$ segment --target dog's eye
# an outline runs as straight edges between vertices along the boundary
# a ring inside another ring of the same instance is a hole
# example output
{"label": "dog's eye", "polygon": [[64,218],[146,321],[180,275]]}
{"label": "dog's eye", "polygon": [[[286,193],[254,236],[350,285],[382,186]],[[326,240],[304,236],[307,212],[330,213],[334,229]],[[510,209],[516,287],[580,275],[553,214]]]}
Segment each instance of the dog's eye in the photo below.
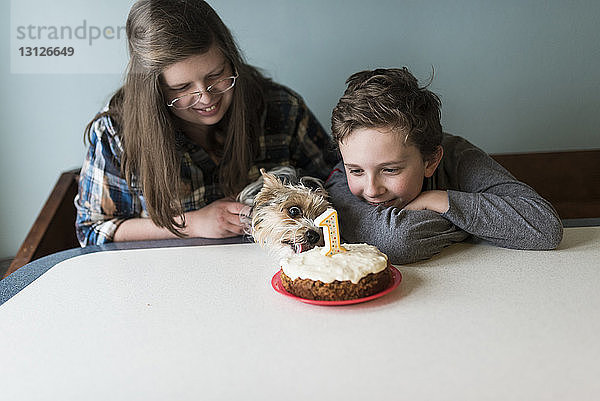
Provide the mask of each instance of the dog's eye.
{"label": "dog's eye", "polygon": [[302,215],[302,211],[299,207],[295,206],[293,206],[289,208],[288,211],[289,216],[293,218],[298,217]]}

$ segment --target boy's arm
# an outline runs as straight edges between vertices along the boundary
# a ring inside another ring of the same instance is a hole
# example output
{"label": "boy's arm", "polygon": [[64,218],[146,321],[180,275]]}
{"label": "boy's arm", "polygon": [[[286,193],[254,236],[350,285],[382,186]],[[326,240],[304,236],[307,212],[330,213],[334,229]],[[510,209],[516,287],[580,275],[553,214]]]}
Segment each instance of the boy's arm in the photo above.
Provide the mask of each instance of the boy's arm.
{"label": "boy's arm", "polygon": [[460,242],[467,238],[469,234],[461,230],[438,213],[426,210],[401,210],[397,208],[387,208],[375,207],[360,200],[351,193],[348,187],[345,172],[339,163],[337,167],[331,174],[325,185],[332,203],[338,212],[341,235],[345,241],[353,243],[367,243],[377,247],[388,256],[391,263],[398,264],[410,263],[429,258],[438,253],[445,247],[455,242]]}
{"label": "boy's arm", "polygon": [[525,184],[520,182],[482,150],[463,140],[458,142],[453,153],[447,154],[452,162],[444,167],[451,170],[445,173],[457,177],[458,190],[448,190],[449,210],[442,215],[457,226],[479,238],[486,240],[496,245],[509,248],[539,250],[556,248],[562,239],[562,224],[558,215],[550,203]]}

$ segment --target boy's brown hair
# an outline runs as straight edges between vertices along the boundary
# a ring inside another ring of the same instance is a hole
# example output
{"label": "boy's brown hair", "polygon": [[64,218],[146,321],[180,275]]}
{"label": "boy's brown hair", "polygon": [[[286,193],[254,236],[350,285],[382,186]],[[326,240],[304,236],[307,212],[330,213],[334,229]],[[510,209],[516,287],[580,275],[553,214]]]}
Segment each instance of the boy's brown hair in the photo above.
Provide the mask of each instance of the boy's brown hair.
{"label": "boy's brown hair", "polygon": [[416,78],[405,68],[377,69],[370,71],[363,71],[351,75],[346,82],[347,89],[333,110],[332,117],[332,131],[333,137],[338,144],[344,141],[355,129],[364,128],[384,128],[402,132],[406,134],[405,141],[409,141],[419,149],[424,159],[429,159],[433,157],[441,144],[443,134],[440,119],[441,114],[440,110],[441,104],[439,97],[424,87],[420,87]]}

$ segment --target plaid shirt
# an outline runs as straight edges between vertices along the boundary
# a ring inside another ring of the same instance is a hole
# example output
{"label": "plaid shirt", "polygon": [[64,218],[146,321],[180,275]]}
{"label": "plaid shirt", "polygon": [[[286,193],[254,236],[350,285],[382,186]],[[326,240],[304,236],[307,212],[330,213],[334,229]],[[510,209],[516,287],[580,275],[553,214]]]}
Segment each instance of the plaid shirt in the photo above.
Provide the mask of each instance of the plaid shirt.
{"label": "plaid shirt", "polygon": [[[122,143],[109,117],[101,117],[92,124],[89,147],[80,175],[79,192],[75,199],[77,211],[76,232],[80,245],[99,244],[112,241],[115,232],[120,223],[127,219],[137,217],[149,217],[143,195],[139,188],[130,189],[121,172]],[[325,179],[337,160],[336,153],[332,152],[331,140],[299,95],[284,87],[272,83],[266,91],[266,107],[262,120],[263,129],[259,137],[259,154],[252,163],[248,175],[251,180],[258,178],[260,168],[270,169],[277,166],[291,165],[300,170],[302,174]],[[188,140],[183,133],[177,132],[176,145],[181,164],[181,178],[188,194],[181,200],[184,212],[196,210],[224,197],[218,178],[218,167],[203,148]]]}

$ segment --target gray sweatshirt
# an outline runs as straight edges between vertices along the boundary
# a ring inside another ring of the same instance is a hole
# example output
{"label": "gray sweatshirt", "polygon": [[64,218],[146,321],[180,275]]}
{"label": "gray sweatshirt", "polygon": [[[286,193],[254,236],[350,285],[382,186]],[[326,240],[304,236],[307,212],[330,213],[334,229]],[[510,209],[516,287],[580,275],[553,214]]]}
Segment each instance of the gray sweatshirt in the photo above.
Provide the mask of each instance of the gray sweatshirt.
{"label": "gray sweatshirt", "polygon": [[405,264],[429,258],[454,242],[463,241],[471,236],[476,241],[483,240],[501,247],[531,250],[547,250],[556,248],[562,239],[563,229],[559,216],[550,203],[525,184],[517,180],[505,169],[484,152],[461,137],[445,134],[442,144],[444,151],[443,159],[432,177],[424,180],[423,190],[448,190],[449,210],[442,214],[430,210],[418,211],[406,210],[393,207],[385,208],[371,205],[354,196],[349,190],[344,167],[341,161],[336,167],[325,184],[332,203],[337,210],[342,238],[349,243],[366,243],[376,246],[389,257],[393,264]]}

